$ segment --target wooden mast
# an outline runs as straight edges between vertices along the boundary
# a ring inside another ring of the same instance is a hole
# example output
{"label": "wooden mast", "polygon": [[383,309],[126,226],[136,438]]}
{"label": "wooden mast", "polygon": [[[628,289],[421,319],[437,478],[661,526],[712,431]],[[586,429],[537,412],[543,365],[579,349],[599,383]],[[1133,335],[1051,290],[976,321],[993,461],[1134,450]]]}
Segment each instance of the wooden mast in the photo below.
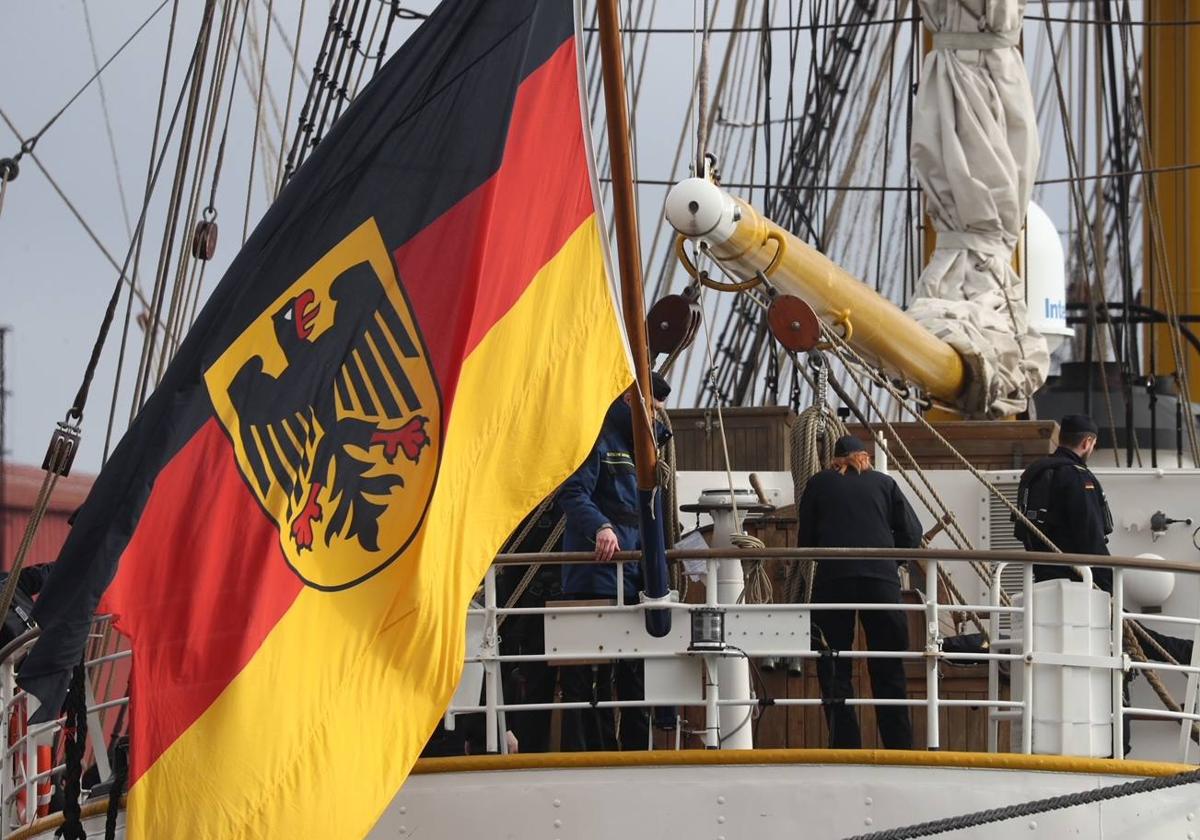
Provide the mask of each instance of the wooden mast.
{"label": "wooden mast", "polygon": [[622,309],[633,358],[638,389],[645,399],[644,410],[639,410],[640,401],[635,399],[632,413],[636,464],[639,489],[650,490],[656,486],[657,456],[652,427],[650,364],[644,306],[642,264],[633,180],[622,44],[617,0],[598,0],[600,52],[610,153],[619,274],[622,293]]}
{"label": "wooden mast", "polygon": [[[1200,162],[1200,4],[1192,0],[1156,0],[1146,4],[1146,22],[1157,25],[1146,26],[1145,101],[1150,158],[1153,168],[1181,167],[1174,171],[1160,171],[1151,175],[1160,218],[1148,214],[1145,226],[1144,288],[1152,307],[1169,312],[1169,303],[1162,298],[1167,279],[1173,286],[1174,305],[1180,315],[1200,312],[1200,169],[1184,167]],[[1177,368],[1171,349],[1173,324],[1152,327],[1158,343],[1154,361],[1156,375],[1171,376]],[[1195,362],[1195,351],[1182,341],[1184,357],[1179,364],[1187,370],[1190,393],[1181,395],[1181,399],[1200,400],[1200,380]]]}

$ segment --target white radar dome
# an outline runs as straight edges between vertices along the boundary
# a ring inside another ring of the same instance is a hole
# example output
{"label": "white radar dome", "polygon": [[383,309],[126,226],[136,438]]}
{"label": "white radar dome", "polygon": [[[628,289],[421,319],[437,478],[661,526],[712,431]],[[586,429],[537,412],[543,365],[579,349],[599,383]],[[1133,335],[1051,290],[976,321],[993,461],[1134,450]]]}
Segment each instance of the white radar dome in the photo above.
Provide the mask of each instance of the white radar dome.
{"label": "white radar dome", "polygon": [[1051,354],[1067,339],[1075,333],[1066,323],[1066,261],[1059,232],[1050,218],[1040,206],[1030,201],[1026,221],[1026,289],[1029,323],[1046,337]]}
{"label": "white radar dome", "polygon": [[[1155,607],[1162,606],[1172,594],[1176,580],[1174,572],[1153,570],[1136,569],[1126,571],[1124,575],[1124,594],[1126,599],[1143,607]],[[1143,553],[1136,556],[1143,559],[1163,560],[1161,556],[1151,553]]]}

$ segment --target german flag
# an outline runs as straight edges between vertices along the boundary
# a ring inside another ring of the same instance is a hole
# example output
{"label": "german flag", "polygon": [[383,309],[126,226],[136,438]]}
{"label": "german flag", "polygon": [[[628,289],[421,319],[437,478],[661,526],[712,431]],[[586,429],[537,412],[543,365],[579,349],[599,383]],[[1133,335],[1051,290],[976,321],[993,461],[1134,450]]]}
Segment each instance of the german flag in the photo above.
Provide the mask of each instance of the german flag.
{"label": "german flag", "polygon": [[364,836],[400,787],[458,682],[464,645],[465,609],[496,551],[520,520],[585,458],[610,403],[633,378],[605,262],[581,99],[578,47],[571,0],[461,0],[441,5],[358,97],[265,216],[212,295],[168,371],[96,482],[35,612],[44,634],[20,671],[20,683],[52,710],[60,709],[70,669],[79,661],[93,611],[111,611],[132,644],[131,776],[129,838],[356,838]]}

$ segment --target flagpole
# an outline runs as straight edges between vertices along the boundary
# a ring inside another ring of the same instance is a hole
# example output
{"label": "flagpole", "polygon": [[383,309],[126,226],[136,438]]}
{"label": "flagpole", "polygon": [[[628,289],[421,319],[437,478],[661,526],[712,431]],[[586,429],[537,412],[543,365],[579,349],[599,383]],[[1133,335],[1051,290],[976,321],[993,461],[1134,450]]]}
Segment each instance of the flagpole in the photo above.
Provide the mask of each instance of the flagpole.
{"label": "flagpole", "polygon": [[639,489],[650,490],[656,486],[656,454],[649,403],[651,393],[650,368],[643,293],[642,262],[634,191],[622,44],[617,0],[598,0],[600,51],[610,154],[619,273],[622,293],[622,310],[631,348],[642,409],[633,411],[635,458]]}
{"label": "flagpole", "polygon": [[[670,596],[661,509],[661,497],[657,492],[657,452],[654,437],[649,353],[644,306],[642,268],[635,198],[620,25],[616,0],[598,0],[600,50],[611,166],[619,270],[622,293],[622,309],[634,363],[639,398],[633,402],[633,442],[638,484],[638,501],[644,587],[643,596],[647,602],[666,601]],[[645,612],[645,625],[651,636],[663,637],[671,631],[671,614],[669,610],[651,609]]]}

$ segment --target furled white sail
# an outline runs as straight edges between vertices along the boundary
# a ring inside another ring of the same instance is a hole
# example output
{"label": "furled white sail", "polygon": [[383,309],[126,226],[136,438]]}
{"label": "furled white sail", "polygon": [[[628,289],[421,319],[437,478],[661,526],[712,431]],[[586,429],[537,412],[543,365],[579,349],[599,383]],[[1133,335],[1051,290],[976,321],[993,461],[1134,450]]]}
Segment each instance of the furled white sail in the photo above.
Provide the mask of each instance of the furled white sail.
{"label": "furled white sail", "polygon": [[937,235],[937,248],[923,274],[908,313],[963,354],[971,370],[972,381],[959,406],[973,416],[999,416],[1025,411],[1029,397],[1043,383],[1050,363],[1045,339],[1029,324],[1022,281],[1013,268],[1013,256],[1030,198],[1040,150],[1030,84],[1018,45],[1026,0],[920,0],[924,25],[932,32],[933,48],[926,57],[914,109],[911,155]]}

